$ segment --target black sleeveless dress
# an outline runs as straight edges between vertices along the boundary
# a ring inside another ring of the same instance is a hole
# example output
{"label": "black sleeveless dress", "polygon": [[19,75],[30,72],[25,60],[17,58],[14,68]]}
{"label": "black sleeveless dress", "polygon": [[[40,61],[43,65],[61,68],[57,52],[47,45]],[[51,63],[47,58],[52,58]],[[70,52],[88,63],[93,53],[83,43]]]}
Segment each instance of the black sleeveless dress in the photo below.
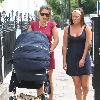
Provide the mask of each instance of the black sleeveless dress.
{"label": "black sleeveless dress", "polygon": [[90,54],[88,53],[86,58],[85,61],[84,67],[80,68],[79,66],[79,62],[82,57],[84,51],[86,38],[86,33],[84,30],[81,35],[77,37],[71,36],[69,32],[68,41],[68,47],[67,51],[66,60],[68,68],[68,69],[66,73],[70,76],[77,76],[84,75],[88,75],[92,73],[92,69],[91,65]]}

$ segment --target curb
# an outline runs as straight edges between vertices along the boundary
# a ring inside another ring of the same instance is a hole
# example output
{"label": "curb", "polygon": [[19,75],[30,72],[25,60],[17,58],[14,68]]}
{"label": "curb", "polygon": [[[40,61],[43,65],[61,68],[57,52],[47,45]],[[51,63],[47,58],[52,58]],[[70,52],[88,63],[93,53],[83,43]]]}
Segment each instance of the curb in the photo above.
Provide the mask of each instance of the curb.
{"label": "curb", "polygon": [[11,75],[12,73],[10,71],[9,74],[4,78],[6,79],[4,79],[2,84],[0,84],[0,100],[8,100],[9,96],[10,96],[8,92],[8,89],[10,81]]}
{"label": "curb", "polygon": [[4,84],[0,84],[0,100],[8,100],[7,87],[6,88]]}

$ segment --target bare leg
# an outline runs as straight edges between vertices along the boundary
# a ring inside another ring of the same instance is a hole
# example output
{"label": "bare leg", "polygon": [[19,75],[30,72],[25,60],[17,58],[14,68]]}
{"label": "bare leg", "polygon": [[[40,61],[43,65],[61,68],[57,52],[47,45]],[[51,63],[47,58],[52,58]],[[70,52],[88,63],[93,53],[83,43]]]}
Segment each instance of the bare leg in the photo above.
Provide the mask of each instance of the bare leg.
{"label": "bare leg", "polygon": [[44,93],[44,83],[43,86],[39,89],[37,89],[37,96],[38,96]]}
{"label": "bare leg", "polygon": [[52,79],[53,69],[49,70],[48,72],[50,84],[51,92],[49,96],[49,100],[53,100],[53,92],[54,90],[53,83]]}
{"label": "bare leg", "polygon": [[86,100],[86,97],[88,93],[89,89],[89,75],[83,75],[81,76],[82,86],[83,96],[83,100]]}
{"label": "bare leg", "polygon": [[79,76],[72,76],[72,77],[74,83],[75,89],[75,93],[77,100],[82,100],[82,93],[81,84],[81,80]]}

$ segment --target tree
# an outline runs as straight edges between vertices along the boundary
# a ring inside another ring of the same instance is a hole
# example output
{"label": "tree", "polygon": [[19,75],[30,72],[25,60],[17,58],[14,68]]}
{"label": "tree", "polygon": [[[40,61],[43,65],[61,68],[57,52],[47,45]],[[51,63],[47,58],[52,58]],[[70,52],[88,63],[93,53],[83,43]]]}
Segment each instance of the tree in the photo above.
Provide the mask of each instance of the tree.
{"label": "tree", "polygon": [[81,7],[81,0],[78,0],[78,6]]}
{"label": "tree", "polygon": [[62,21],[63,12],[62,14],[63,10],[63,4],[60,3],[60,0],[46,0],[48,5],[50,5],[52,7],[53,15],[52,19],[55,20],[56,24],[57,22],[57,27],[60,27],[60,24]]}
{"label": "tree", "polygon": [[87,14],[94,13],[96,10],[96,0],[82,0],[81,6],[83,7],[85,14]]}
{"label": "tree", "polygon": [[53,18],[53,19],[56,23],[58,28],[59,26],[60,28],[61,18],[59,15],[54,15]]}
{"label": "tree", "polygon": [[5,0],[0,0],[0,4],[1,3]]}
{"label": "tree", "polygon": [[60,15],[61,14],[61,10],[60,1],[58,0],[46,0],[48,5],[50,5],[52,8],[54,14]]}

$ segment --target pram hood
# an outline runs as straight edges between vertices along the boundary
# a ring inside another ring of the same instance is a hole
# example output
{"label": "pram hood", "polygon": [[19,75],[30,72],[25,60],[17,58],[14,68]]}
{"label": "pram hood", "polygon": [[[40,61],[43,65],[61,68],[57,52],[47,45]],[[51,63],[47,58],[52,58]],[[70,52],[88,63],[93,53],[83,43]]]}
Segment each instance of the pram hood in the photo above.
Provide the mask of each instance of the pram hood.
{"label": "pram hood", "polygon": [[[22,50],[24,51],[22,52],[21,53],[22,57],[27,58],[31,58],[29,59],[33,58],[31,59],[36,59],[37,56],[38,60],[40,56],[41,57],[40,60],[42,59],[43,61],[43,59],[46,60],[50,59],[48,55],[49,55],[49,50],[50,46],[49,41],[46,35],[40,32],[35,32],[37,31],[33,32],[27,32],[23,33],[17,38],[15,46],[14,54],[13,59],[20,58],[21,56],[19,54],[15,53],[16,51],[21,49]],[[40,51],[38,50],[42,50],[42,52],[40,55],[39,53]],[[31,54],[32,53],[34,54],[34,56]],[[25,51],[27,51],[26,53],[25,55]],[[46,52],[45,54],[42,53]],[[33,52],[31,52],[32,50]],[[24,52],[24,56],[23,54]],[[17,55],[14,55],[15,54]]]}
{"label": "pram hood", "polygon": [[[18,36],[17,41],[16,39],[15,49],[12,56],[14,68],[16,72],[16,77],[17,75],[18,80],[33,80],[33,75],[37,73],[39,78],[39,74],[44,74],[46,73],[46,69],[48,69],[50,62],[50,55],[49,50],[50,52],[50,46],[49,41],[46,35],[43,33],[35,31],[31,32],[27,32],[23,33],[22,34]],[[44,78],[44,75],[43,76]]]}

